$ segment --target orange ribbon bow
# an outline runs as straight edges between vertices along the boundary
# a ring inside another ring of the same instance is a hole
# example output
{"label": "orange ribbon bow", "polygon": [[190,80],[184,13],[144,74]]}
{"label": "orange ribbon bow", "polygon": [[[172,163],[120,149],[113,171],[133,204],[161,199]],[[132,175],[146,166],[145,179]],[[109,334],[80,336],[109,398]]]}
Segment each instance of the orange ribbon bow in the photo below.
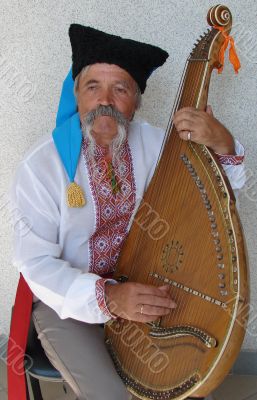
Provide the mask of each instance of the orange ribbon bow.
{"label": "orange ribbon bow", "polygon": [[230,44],[229,53],[229,59],[234,68],[235,72],[236,73],[237,73],[241,66],[241,64],[235,48],[234,40],[232,36],[229,36],[224,27],[216,26],[214,26],[214,28],[220,31],[222,31],[221,32],[225,39],[224,43],[221,48],[220,51],[219,55],[221,67],[219,68],[218,69],[218,74],[222,73],[224,65],[224,59],[226,50],[228,46],[228,44]]}

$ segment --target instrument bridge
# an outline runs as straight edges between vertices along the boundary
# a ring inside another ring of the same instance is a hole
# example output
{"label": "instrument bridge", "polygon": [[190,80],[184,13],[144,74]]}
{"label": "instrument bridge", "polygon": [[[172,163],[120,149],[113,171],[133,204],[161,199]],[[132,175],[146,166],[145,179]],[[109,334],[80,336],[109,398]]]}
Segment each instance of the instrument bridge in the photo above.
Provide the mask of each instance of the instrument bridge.
{"label": "instrument bridge", "polygon": [[191,288],[185,285],[174,280],[169,279],[166,277],[157,273],[150,272],[149,275],[150,276],[154,278],[159,280],[164,283],[177,288],[178,289],[182,290],[187,293],[202,298],[202,299],[211,303],[224,309],[228,308],[227,307],[226,303],[220,301],[220,300],[216,299],[213,297],[203,293],[193,288]]}

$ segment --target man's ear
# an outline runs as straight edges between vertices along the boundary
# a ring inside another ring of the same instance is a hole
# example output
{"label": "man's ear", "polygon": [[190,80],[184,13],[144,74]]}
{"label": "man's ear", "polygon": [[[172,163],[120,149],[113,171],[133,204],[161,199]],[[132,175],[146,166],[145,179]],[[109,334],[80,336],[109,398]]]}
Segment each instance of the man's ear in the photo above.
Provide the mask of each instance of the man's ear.
{"label": "man's ear", "polygon": [[207,105],[206,110],[206,112],[210,115],[214,117],[213,111],[211,105]]}

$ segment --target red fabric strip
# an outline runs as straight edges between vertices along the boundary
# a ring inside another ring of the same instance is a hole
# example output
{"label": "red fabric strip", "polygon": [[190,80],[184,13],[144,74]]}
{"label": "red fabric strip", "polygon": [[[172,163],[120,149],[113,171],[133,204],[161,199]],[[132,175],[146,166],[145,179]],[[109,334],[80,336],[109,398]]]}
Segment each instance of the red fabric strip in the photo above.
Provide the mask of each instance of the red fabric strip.
{"label": "red fabric strip", "polygon": [[[26,379],[24,365],[24,360],[31,315],[33,295],[29,287],[21,274],[20,274],[13,311],[11,322],[7,353],[7,363],[8,385],[8,400],[27,400],[26,395]],[[29,363],[31,360],[25,360]]]}
{"label": "red fabric strip", "polygon": [[[20,274],[12,316],[8,343],[7,356],[8,395],[8,400],[27,400],[26,395],[26,378],[24,365],[27,361],[29,365],[31,360],[25,359],[25,353],[27,344],[28,334],[31,316],[33,298],[33,294],[23,277],[22,274]],[[104,278],[111,279],[113,274],[103,274]]]}
{"label": "red fabric strip", "polygon": [[244,159],[244,155],[240,156],[241,155],[225,155],[217,154],[216,152],[217,158],[218,158],[220,163],[224,165],[239,165],[243,163]]}

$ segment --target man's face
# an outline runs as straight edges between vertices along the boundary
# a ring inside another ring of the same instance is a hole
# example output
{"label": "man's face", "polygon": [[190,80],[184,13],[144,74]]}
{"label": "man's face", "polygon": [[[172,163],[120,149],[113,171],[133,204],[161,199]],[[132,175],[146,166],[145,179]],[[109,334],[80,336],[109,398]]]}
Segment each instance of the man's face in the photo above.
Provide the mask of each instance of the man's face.
{"label": "man's face", "polygon": [[136,86],[135,82],[128,72],[116,65],[112,64],[99,63],[89,66],[88,71],[79,79],[78,94],[78,105],[79,113],[83,115],[94,109],[99,105],[113,105],[128,119],[132,119],[136,106]]}
{"label": "man's face", "polygon": [[[137,96],[136,89],[136,84],[132,77],[123,69],[116,65],[111,64],[99,63],[90,66],[83,76],[83,73],[79,80],[77,95],[78,109],[81,118],[90,111],[94,110],[100,105],[111,105],[123,114],[128,120],[132,120],[136,107]],[[92,133],[96,140],[102,144],[108,144],[108,142],[114,138],[117,133],[117,123],[113,118],[106,116],[99,116],[94,123]]]}

